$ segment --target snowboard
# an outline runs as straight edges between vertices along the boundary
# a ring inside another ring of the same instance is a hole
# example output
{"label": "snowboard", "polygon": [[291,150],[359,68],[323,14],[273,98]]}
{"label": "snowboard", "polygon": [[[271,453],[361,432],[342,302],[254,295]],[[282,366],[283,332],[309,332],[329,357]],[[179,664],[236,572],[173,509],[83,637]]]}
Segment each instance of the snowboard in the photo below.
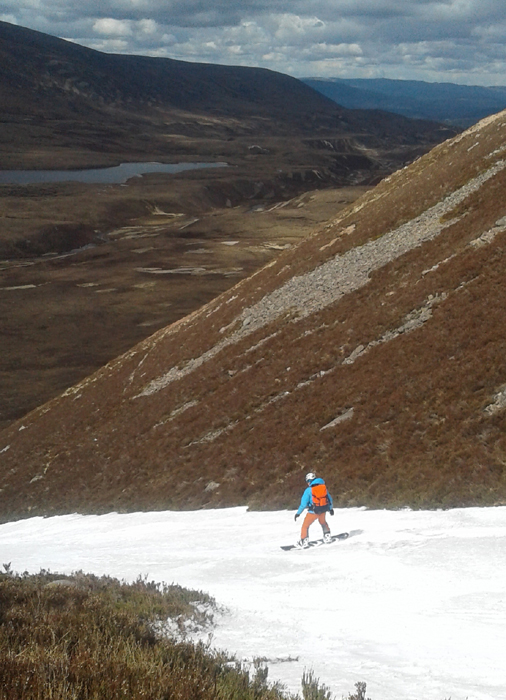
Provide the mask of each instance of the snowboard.
{"label": "snowboard", "polygon": [[[305,549],[308,549],[321,546],[324,544],[323,539],[313,540],[308,543],[308,547],[303,549],[298,547],[294,544],[288,545],[282,545],[281,549],[288,551],[294,549],[300,549],[300,551],[305,551]],[[330,544],[336,541],[348,539],[349,535],[348,531],[332,536]]]}

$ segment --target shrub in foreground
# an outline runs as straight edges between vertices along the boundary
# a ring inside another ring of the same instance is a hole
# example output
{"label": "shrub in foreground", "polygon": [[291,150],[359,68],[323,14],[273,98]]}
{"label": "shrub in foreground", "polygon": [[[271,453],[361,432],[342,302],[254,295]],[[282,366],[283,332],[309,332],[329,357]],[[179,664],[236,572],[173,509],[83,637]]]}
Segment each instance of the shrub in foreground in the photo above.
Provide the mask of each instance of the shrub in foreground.
{"label": "shrub in foreground", "polygon": [[[300,700],[285,691],[281,685],[267,683],[268,669],[258,658],[252,674],[233,658],[223,653],[212,651],[209,646],[182,641],[188,629],[205,628],[211,624],[217,608],[215,601],[205,593],[139,579],[130,585],[109,577],[99,577],[78,573],[66,578],[43,571],[37,575],[13,575],[9,565],[4,565],[6,573],[0,575],[0,700]],[[333,700],[330,692],[309,670],[302,678],[302,700]],[[347,696],[349,700],[365,700],[365,684],[357,684],[357,694]]]}
{"label": "shrub in foreground", "polygon": [[156,632],[157,627],[170,616],[183,630],[188,620],[201,625],[209,621],[214,601],[204,594],[174,586],[161,586],[141,580],[131,584],[120,583],[114,579],[80,575],[58,581],[56,576],[42,572],[36,576],[0,576],[0,700],[122,700],[207,700],[212,698],[256,700],[280,700],[282,696],[278,687],[269,687],[263,679],[250,679],[249,674],[230,658],[211,651],[203,645],[186,643]]}

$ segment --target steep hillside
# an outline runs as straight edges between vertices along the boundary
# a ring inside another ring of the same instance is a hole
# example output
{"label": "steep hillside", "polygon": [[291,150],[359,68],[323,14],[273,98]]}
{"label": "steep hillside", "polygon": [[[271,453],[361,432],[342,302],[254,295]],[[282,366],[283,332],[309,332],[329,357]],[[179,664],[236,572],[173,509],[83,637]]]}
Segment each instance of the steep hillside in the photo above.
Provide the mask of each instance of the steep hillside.
{"label": "steep hillside", "polygon": [[442,145],[379,184],[304,241],[188,317],[160,331],[79,384],[0,433],[1,518],[74,511],[98,512],[112,509],[185,508],[249,503],[254,508],[293,506],[301,488],[301,474],[310,469],[325,475],[339,504],[438,506],[506,503],[506,306],[505,267],[506,221],[506,112],[501,112]]}

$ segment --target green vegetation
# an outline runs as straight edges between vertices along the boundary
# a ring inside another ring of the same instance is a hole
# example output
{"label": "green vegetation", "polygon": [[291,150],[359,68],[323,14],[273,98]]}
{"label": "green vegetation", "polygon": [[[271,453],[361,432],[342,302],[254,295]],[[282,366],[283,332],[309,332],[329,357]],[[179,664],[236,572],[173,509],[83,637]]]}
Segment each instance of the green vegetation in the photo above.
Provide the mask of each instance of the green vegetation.
{"label": "green vegetation", "polygon": [[301,684],[302,688],[303,700],[332,700],[332,695],[330,690],[324,685],[319,683],[319,680],[314,675],[313,671],[305,671],[302,678]]}
{"label": "green vegetation", "polygon": [[[181,641],[190,624],[204,628],[211,624],[217,606],[214,600],[204,593],[184,589],[176,585],[161,585],[141,579],[129,584],[110,578],[78,573],[66,578],[44,571],[37,575],[12,575],[9,565],[3,565],[7,573],[0,575],[0,700],[174,700],[297,700],[277,684],[267,683],[268,668],[259,661],[252,676],[235,658],[210,650],[209,646]],[[331,700],[330,692],[309,672],[304,674],[302,685],[304,700]],[[359,696],[350,695],[349,700]]]}
{"label": "green vegetation", "polygon": [[168,699],[247,698],[253,700],[275,700],[279,695],[278,690],[270,690],[262,683],[262,690],[231,659],[210,652],[204,645],[177,641],[156,631],[170,617],[183,632],[187,621],[201,625],[209,623],[216,605],[207,595],[175,586],[161,586],[140,579],[129,585],[110,578],[78,574],[66,579],[46,572],[33,576],[3,576],[0,581],[0,698],[7,700],[64,699]]}

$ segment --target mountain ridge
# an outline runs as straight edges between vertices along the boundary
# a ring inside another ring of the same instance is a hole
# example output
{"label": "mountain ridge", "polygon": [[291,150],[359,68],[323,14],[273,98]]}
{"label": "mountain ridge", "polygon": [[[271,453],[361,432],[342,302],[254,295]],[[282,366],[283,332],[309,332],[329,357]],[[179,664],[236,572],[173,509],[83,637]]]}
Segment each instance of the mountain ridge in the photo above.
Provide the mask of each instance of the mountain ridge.
{"label": "mountain ridge", "polygon": [[[68,150],[72,139],[74,147],[89,147],[95,140],[94,149],[121,153],[121,149],[146,149],[148,136],[156,142],[156,149],[167,157],[170,153],[168,138],[218,136],[223,139],[251,135],[286,134],[288,123],[293,133],[314,136],[339,133],[351,136],[375,136],[378,143],[435,143],[445,137],[444,126],[393,115],[375,114],[345,109],[297,79],[271,70],[260,68],[184,62],[172,59],[100,52],[52,36],[0,21],[0,89],[2,94],[1,119],[6,124],[29,125],[32,130],[41,129],[47,120],[55,120],[56,130]],[[20,134],[10,132],[9,137],[21,139]],[[45,140],[51,136],[42,131]]]}
{"label": "mountain ridge", "polygon": [[504,383],[506,379],[506,300],[503,286],[506,236],[506,206],[501,195],[506,185],[505,135],[506,111],[477,124],[386,179],[297,246],[184,319],[160,331],[0,434],[0,457],[3,479],[0,506],[3,518],[63,512],[208,507],[248,504],[252,508],[287,508],[299,491],[301,474],[310,469],[326,476],[337,505],[436,507],[500,504],[506,500]]}
{"label": "mountain ridge", "polygon": [[506,107],[506,86],[491,87],[462,85],[453,83],[433,83],[409,80],[375,79],[317,78],[302,78],[302,81],[344,107],[355,109],[380,109],[403,115],[410,118],[429,119],[465,128],[485,117],[502,110]]}

